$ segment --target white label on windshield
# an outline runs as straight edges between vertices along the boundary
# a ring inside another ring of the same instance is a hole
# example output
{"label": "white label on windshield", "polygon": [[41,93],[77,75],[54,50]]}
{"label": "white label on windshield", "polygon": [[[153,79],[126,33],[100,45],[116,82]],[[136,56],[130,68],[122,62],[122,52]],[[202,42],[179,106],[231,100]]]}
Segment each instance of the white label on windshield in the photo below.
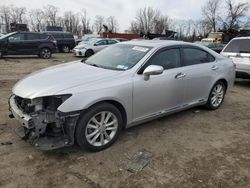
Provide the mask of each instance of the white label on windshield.
{"label": "white label on windshield", "polygon": [[117,65],[117,67],[116,68],[125,70],[129,68],[128,67],[123,65]]}
{"label": "white label on windshield", "polygon": [[131,49],[143,52],[147,52],[148,50],[148,48],[141,47],[137,46],[136,46]]}

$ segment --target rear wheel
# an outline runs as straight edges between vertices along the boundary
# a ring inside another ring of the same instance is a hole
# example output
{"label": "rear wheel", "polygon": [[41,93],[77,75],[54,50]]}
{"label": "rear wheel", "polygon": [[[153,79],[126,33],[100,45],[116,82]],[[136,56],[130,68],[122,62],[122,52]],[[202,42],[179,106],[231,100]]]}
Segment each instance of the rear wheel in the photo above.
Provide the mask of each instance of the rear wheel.
{"label": "rear wheel", "polygon": [[211,110],[214,110],[219,108],[223,102],[226,90],[225,84],[221,81],[218,81],[213,87],[211,91],[207,102],[206,107]]}
{"label": "rear wheel", "polygon": [[49,48],[45,48],[41,49],[39,56],[44,59],[48,59],[51,58],[52,52]]}
{"label": "rear wheel", "polygon": [[94,51],[89,49],[89,51],[88,49],[85,53],[85,57],[89,57],[93,55],[94,53]]}
{"label": "rear wheel", "polygon": [[122,117],[120,111],[116,107],[111,104],[107,103],[102,103],[92,107],[85,113],[81,116],[77,124],[75,136],[78,144],[82,149],[87,149],[93,151],[98,151],[106,148],[110,146],[115,142],[118,137],[122,127]]}
{"label": "rear wheel", "polygon": [[69,46],[66,45],[61,47],[63,48],[61,49],[63,53],[69,53],[70,51],[70,50]]}

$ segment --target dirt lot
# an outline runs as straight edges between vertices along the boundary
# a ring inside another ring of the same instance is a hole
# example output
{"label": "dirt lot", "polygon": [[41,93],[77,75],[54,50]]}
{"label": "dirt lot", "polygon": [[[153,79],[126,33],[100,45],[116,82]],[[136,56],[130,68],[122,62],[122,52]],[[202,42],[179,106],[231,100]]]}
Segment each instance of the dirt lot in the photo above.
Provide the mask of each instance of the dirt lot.
{"label": "dirt lot", "polygon": [[[228,93],[222,107],[216,111],[208,111],[202,108],[196,108],[163,118],[126,130],[112,147],[103,151],[95,153],[80,151],[78,146],[47,152],[40,151],[20,139],[13,131],[19,122],[8,118],[8,109],[7,100],[11,92],[11,88],[17,80],[34,71],[42,68],[76,59],[72,54],[56,54],[51,60],[42,60],[36,57],[26,57],[6,58],[0,60],[0,143],[11,141],[12,145],[0,145],[0,187],[107,187],[177,187],[216,187],[220,188],[235,187],[243,188],[250,187],[250,81],[238,80],[233,90]],[[131,173],[126,170],[127,165],[133,155],[143,149],[152,152],[153,156],[151,162],[141,171],[137,173]]]}

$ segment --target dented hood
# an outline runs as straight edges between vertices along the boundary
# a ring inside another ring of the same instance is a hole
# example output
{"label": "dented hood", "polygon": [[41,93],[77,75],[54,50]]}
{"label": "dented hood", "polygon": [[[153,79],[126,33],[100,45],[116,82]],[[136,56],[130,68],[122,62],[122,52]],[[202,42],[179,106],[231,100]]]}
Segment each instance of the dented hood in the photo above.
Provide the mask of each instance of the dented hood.
{"label": "dented hood", "polygon": [[117,76],[121,73],[120,71],[110,70],[96,67],[77,61],[78,62],[73,62],[59,65],[40,70],[29,75],[22,79],[18,82],[16,84],[13,88],[13,93],[23,98],[27,98],[31,99],[39,97],[54,95],[67,89],[72,88],[83,85],[96,84],[98,88],[98,83],[106,79],[112,79]]}

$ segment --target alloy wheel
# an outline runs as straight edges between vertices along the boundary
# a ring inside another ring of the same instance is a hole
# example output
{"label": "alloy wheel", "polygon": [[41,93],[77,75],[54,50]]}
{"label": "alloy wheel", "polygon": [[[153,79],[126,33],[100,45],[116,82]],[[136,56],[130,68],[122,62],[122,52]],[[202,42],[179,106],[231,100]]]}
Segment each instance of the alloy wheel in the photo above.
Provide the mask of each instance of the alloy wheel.
{"label": "alloy wheel", "polygon": [[42,57],[45,58],[50,58],[51,56],[51,51],[48,49],[43,49],[42,52]]}
{"label": "alloy wheel", "polygon": [[217,84],[213,89],[211,95],[211,104],[213,107],[217,107],[222,103],[224,95],[224,89],[222,85],[221,84]]}
{"label": "alloy wheel", "polygon": [[115,136],[118,130],[118,120],[116,116],[111,112],[107,111],[103,111],[96,114],[88,121],[85,131],[85,135],[88,142],[90,144],[94,146],[103,146],[109,143]]}

